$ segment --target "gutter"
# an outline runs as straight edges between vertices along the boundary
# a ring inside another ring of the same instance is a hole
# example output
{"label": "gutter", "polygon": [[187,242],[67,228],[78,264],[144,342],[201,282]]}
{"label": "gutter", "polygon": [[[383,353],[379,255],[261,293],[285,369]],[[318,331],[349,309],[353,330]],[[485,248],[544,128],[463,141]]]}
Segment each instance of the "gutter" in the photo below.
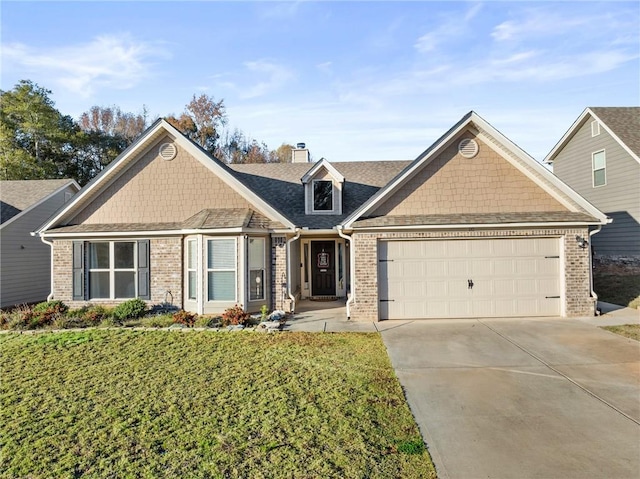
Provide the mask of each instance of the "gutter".
{"label": "gutter", "polygon": [[350,282],[349,295],[348,299],[346,303],[346,310],[347,320],[350,320],[351,312],[351,306],[355,299],[355,290],[354,286],[355,280],[355,248],[354,243],[351,236],[344,234],[342,226],[337,226],[337,231],[340,237],[344,239],[349,241],[350,247]]}
{"label": "gutter", "polygon": [[291,291],[291,276],[290,272],[291,268],[290,261],[290,246],[292,242],[300,238],[301,234],[300,228],[296,228],[295,232],[296,232],[295,236],[291,238],[286,241],[286,285],[287,293],[291,301],[291,313],[295,313],[295,298]]}
{"label": "gutter", "polygon": [[[594,301],[594,312],[597,312],[597,307],[598,297],[594,290],[593,285],[593,257],[592,242],[591,240],[592,236],[600,232],[602,228],[602,225],[598,225],[597,228],[589,232],[589,249],[590,247],[589,256],[589,268],[590,290],[590,294]],[[607,219],[607,223],[611,223],[613,219],[609,218]]]}
{"label": "gutter", "polygon": [[41,233],[35,232],[31,232],[30,235],[33,236],[38,236],[43,243],[50,246],[51,250],[50,261],[50,292],[47,297],[47,301],[52,301],[54,298],[54,263],[53,246],[53,242],[47,241]]}

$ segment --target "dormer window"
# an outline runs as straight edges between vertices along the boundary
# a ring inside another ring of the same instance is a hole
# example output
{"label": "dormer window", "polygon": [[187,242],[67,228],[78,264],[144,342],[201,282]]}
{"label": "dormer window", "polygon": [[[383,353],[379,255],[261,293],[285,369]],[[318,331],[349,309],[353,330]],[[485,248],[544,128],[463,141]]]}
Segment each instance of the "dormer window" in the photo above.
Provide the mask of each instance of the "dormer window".
{"label": "dormer window", "polygon": [[323,157],[321,160],[313,165],[301,179],[304,186],[305,202],[305,214],[312,215],[342,215],[342,202],[343,188],[345,180],[342,174]]}
{"label": "dormer window", "polygon": [[325,180],[315,180],[313,183],[313,211],[333,211],[333,182]]}

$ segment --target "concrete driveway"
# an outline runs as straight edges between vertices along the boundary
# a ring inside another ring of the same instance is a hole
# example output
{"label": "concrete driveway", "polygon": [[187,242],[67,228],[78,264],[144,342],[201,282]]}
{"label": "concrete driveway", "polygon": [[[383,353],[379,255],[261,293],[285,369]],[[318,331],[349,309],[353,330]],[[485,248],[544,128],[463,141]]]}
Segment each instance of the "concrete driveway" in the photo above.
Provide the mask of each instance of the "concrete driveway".
{"label": "concrete driveway", "polygon": [[563,319],[511,319],[505,320],[416,321],[412,322],[387,321],[379,323],[382,336],[397,374],[436,466],[439,478],[640,478],[640,344],[577,320]]}

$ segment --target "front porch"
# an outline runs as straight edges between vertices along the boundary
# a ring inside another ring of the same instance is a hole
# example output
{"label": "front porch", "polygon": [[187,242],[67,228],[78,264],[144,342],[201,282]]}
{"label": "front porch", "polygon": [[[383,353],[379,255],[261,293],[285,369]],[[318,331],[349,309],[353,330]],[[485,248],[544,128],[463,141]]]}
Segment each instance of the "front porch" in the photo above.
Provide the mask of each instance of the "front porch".
{"label": "front porch", "polygon": [[299,300],[296,304],[296,310],[292,317],[288,318],[284,330],[289,331],[332,332],[378,332],[375,323],[371,322],[357,322],[347,320],[346,313],[346,297],[331,301],[316,301],[307,299]]}

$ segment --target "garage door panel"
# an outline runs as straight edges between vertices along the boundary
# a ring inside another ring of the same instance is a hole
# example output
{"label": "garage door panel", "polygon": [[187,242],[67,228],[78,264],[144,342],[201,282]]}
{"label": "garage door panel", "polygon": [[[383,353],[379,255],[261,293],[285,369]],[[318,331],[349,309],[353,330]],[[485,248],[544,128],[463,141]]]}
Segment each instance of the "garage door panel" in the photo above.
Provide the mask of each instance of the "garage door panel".
{"label": "garage door panel", "polygon": [[[392,318],[500,317],[513,316],[551,316],[560,314],[561,296],[561,282],[559,266],[560,239],[555,238],[513,239],[429,240],[381,242],[379,250],[381,261],[379,271],[380,299],[392,299],[387,305],[380,304],[380,319]],[[473,288],[469,288],[468,280],[473,280]]]}

